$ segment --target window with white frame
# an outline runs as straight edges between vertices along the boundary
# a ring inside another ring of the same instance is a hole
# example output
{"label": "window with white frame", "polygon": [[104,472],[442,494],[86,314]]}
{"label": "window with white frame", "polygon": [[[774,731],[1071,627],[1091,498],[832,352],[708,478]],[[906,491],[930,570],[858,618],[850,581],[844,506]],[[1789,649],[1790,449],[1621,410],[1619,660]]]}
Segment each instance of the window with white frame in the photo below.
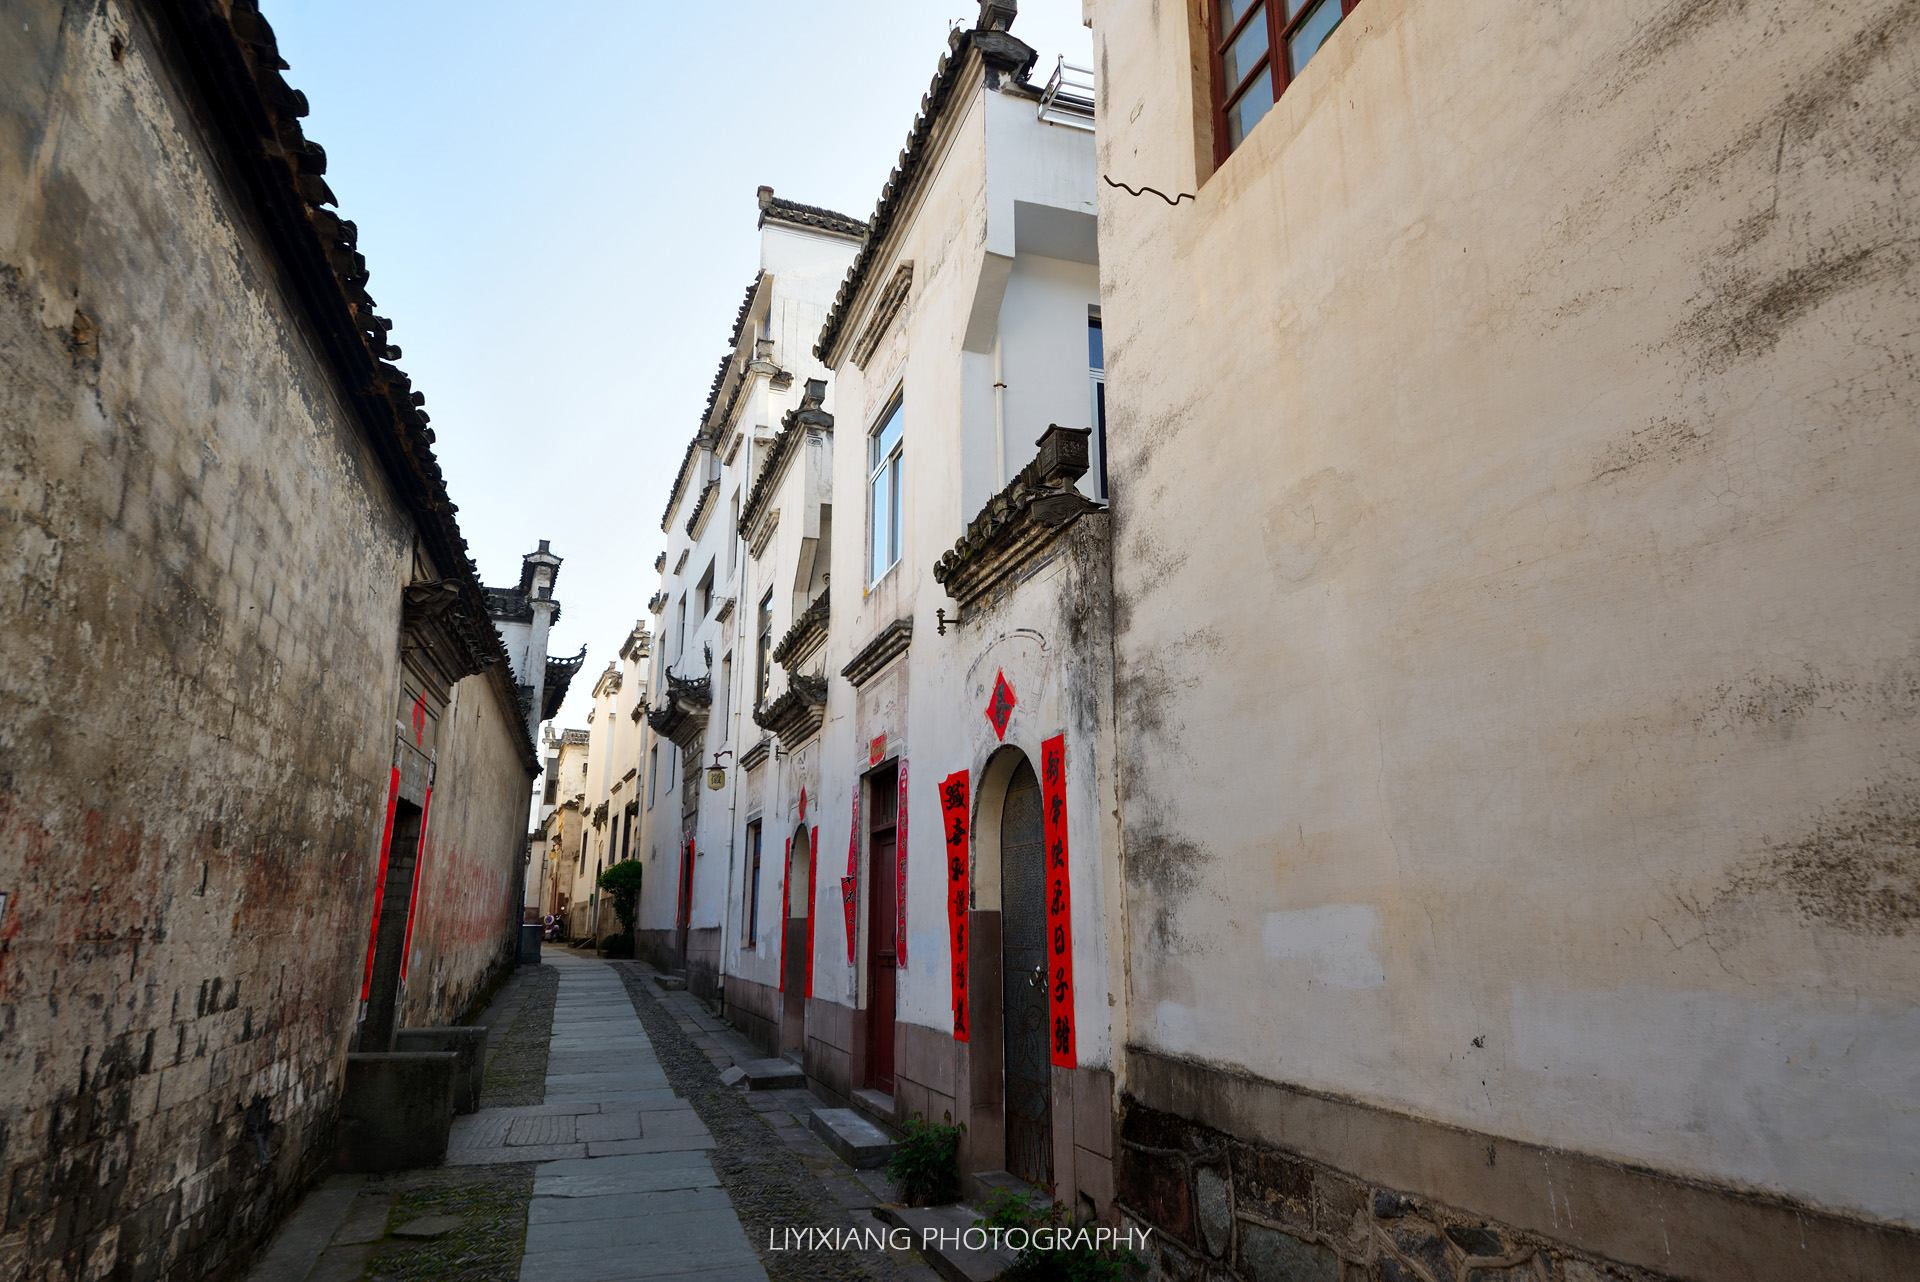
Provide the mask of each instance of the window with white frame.
{"label": "window with white frame", "polygon": [[869,523],[871,546],[869,583],[876,582],[900,559],[902,540],[902,447],[904,403],[897,395],[869,437],[869,458],[870,480]]}

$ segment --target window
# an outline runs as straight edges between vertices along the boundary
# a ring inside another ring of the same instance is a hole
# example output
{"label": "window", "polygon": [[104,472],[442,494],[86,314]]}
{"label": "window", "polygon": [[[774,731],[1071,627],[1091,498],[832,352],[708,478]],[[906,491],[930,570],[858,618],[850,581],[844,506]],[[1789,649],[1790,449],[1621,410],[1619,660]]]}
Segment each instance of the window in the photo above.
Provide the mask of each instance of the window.
{"label": "window", "polygon": [[650,748],[649,755],[646,797],[646,805],[649,810],[653,807],[656,790],[658,767],[658,748],[657,744]]}
{"label": "window", "polygon": [[630,859],[631,855],[633,830],[638,820],[637,803],[630,803],[625,812],[626,821],[622,836],[620,856],[622,861]]}
{"label": "window", "polygon": [[739,515],[741,503],[740,493],[737,488],[731,499],[729,518],[727,529],[728,555],[728,568],[730,576],[737,565]]}
{"label": "window", "polygon": [[678,661],[685,653],[686,644],[687,600],[686,595],[682,594],[676,606],[677,614],[677,634],[674,652],[674,659]]}
{"label": "window", "polygon": [[757,945],[762,858],[761,853],[761,822],[755,821],[749,824],[747,832],[747,853],[749,864],[745,910],[746,944],[751,947]]}
{"label": "window", "polygon": [[558,778],[550,775],[545,786],[543,805],[554,806],[557,800]]}
{"label": "window", "polygon": [[897,397],[869,438],[871,559],[870,582],[876,582],[900,559],[902,505],[901,472],[904,402]]}
{"label": "window", "polygon": [[1212,26],[1216,149],[1218,161],[1234,150],[1270,108],[1359,0],[1215,0]]}
{"label": "window", "polygon": [[696,588],[695,603],[695,618],[700,621],[704,621],[712,609],[714,588],[715,570],[714,564],[710,563]]}
{"label": "window", "polygon": [[772,590],[770,589],[760,603],[758,611],[755,689],[756,693],[755,706],[763,706],[766,699],[770,677],[772,638]]}
{"label": "window", "polygon": [[730,652],[722,658],[720,680],[713,694],[714,717],[722,728],[722,743],[730,741],[730,727],[726,724],[730,703],[732,672],[732,658]]}
{"label": "window", "polygon": [[1104,501],[1108,498],[1108,485],[1103,332],[1099,306],[1089,306],[1088,345],[1092,403],[1091,412],[1095,447],[1097,451],[1097,497]]}

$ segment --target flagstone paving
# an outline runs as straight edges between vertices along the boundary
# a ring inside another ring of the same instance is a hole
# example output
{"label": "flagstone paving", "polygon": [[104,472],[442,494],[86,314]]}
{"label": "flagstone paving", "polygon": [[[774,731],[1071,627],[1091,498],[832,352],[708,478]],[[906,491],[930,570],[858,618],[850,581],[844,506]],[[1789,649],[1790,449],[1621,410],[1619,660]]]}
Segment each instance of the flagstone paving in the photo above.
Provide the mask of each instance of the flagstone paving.
{"label": "flagstone paving", "polygon": [[606,964],[555,950],[551,959],[561,978],[547,1066],[545,1103],[536,1110],[504,1110],[506,1118],[483,1111],[456,1122],[448,1164],[515,1162],[537,1154],[520,1277],[526,1282],[560,1278],[573,1282],[670,1282],[766,1282],[767,1276],[706,1155],[715,1142],[687,1100],[675,1094],[618,975]]}

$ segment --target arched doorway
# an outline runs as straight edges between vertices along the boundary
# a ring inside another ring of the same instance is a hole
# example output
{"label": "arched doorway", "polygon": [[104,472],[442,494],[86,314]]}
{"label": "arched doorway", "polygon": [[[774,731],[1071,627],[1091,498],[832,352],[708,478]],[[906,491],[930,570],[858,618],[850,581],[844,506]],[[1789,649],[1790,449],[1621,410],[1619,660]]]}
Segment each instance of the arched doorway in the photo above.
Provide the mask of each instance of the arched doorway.
{"label": "arched doorway", "polygon": [[803,823],[795,829],[788,845],[786,903],[784,914],[782,975],[784,984],[779,1045],[781,1055],[798,1058],[804,1051],[804,1039],[809,917],[812,903],[809,829]]}
{"label": "arched doorway", "polygon": [[1053,1184],[1053,1152],[1046,960],[1045,876],[1041,789],[1032,765],[1022,756],[1008,782],[1000,817],[1001,1005],[1004,1066],[1006,1170],[1044,1189]]}

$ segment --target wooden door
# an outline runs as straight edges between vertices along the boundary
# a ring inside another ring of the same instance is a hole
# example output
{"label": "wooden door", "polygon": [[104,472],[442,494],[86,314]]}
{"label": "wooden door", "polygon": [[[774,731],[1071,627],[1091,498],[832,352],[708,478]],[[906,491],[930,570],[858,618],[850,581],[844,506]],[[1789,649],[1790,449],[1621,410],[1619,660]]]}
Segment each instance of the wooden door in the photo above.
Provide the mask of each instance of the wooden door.
{"label": "wooden door", "polygon": [[896,926],[896,774],[891,767],[874,774],[869,785],[871,819],[868,920],[868,1010],[867,1085],[890,1095],[893,1091],[897,961]]}
{"label": "wooden door", "polygon": [[1001,816],[1002,1027],[1005,1074],[1006,1148],[1007,1171],[1045,1189],[1053,1184],[1053,1150],[1046,972],[1046,919],[1044,855],[1041,791],[1033,768],[1023,759],[1009,784]]}

